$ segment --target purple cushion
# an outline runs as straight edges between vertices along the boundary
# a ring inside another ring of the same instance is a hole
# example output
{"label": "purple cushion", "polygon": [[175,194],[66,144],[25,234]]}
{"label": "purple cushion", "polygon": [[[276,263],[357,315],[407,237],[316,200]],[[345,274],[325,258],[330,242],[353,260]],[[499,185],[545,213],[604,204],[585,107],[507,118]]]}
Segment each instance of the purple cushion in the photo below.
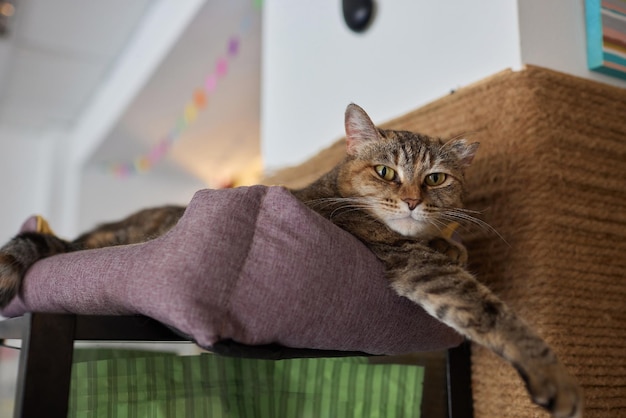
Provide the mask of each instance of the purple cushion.
{"label": "purple cushion", "polygon": [[197,192],[178,224],[165,235],[147,243],[62,254],[39,261],[29,270],[20,295],[1,313],[6,316],[18,316],[28,311],[105,315],[140,314],[154,318],[192,337],[200,346],[209,348],[216,342],[228,339],[251,345],[276,343],[287,347],[358,351],[374,354],[395,354],[446,348],[459,344],[461,337],[407,300],[396,295],[388,286],[380,262],[358,240],[301,204],[285,188],[255,186],[226,190],[204,190]]}

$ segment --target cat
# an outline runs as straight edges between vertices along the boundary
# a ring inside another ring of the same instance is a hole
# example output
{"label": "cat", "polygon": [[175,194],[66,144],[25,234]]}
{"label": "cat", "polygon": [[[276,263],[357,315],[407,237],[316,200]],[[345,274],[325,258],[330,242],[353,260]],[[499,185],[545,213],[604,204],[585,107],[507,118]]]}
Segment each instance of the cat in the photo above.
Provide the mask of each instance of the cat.
{"label": "cat", "polygon": [[[473,220],[472,216],[462,208],[465,170],[470,166],[479,146],[460,137],[447,141],[405,131],[384,130],[376,127],[363,109],[351,103],[345,112],[346,156],[342,162],[308,186],[290,191],[301,202],[361,240],[382,262],[391,287],[400,295],[423,307],[428,313],[471,340],[488,348],[512,364],[524,381],[533,401],[548,410],[557,418],[582,417],[582,391],[550,348],[538,335],[466,269],[467,252],[459,242],[443,236],[442,232],[451,222]],[[51,234],[27,232],[18,235],[0,249],[0,306],[6,306],[17,293],[27,269],[39,259],[58,253],[115,245],[144,242],[162,234],[174,226],[184,211],[185,207],[169,206],[143,210],[122,221],[102,225],[72,241],[65,241]]]}

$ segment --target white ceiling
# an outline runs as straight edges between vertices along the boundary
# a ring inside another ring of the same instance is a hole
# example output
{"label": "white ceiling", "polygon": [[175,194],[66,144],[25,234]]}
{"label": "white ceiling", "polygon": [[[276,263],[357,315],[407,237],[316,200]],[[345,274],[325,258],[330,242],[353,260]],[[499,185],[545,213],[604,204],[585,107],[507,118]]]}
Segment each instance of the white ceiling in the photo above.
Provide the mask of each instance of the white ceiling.
{"label": "white ceiling", "polygon": [[20,0],[16,5],[16,14],[11,22],[9,38],[0,39],[0,124],[16,129],[43,130],[52,126],[63,127],[72,123],[90,98],[100,81],[104,79],[131,36],[135,27],[150,4],[150,0],[109,0],[105,2],[72,0]]}
{"label": "white ceiling", "polygon": [[[195,89],[203,87],[206,76],[214,71],[216,61],[225,54],[229,39],[236,35],[240,41],[239,53],[230,60],[227,74],[219,80],[215,92],[209,95],[208,105],[184,131],[162,165],[173,166],[209,183],[219,179],[236,176],[252,164],[259,165],[258,128],[259,124],[260,13],[251,0],[211,0],[204,3],[172,47],[164,45],[164,58],[149,70],[129,102],[120,102],[117,109],[109,109],[110,113],[116,115],[104,129],[96,134],[94,150],[89,159],[92,164],[129,161],[148,152],[174,127],[190,100]],[[30,136],[46,136],[48,132],[68,132],[84,121],[87,108],[94,102],[123,62],[133,67],[129,45],[134,41],[141,26],[155,7],[170,2],[170,7],[176,7],[176,0],[16,0],[16,13],[10,24],[10,35],[0,40],[0,135],[7,132],[28,132]]]}

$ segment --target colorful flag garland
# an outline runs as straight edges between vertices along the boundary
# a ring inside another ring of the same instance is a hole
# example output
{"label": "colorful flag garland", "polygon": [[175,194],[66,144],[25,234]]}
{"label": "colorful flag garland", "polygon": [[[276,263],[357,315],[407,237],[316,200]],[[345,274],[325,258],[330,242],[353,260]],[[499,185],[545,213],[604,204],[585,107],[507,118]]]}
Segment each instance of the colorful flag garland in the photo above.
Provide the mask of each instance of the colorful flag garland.
{"label": "colorful flag garland", "polygon": [[[210,95],[215,91],[221,79],[228,75],[230,61],[239,54],[241,38],[238,34],[230,37],[226,46],[226,53],[217,59],[214,70],[205,77],[203,85],[194,90],[191,98],[184,108],[183,112],[167,135],[158,142],[146,153],[137,157],[130,162],[121,162],[107,163],[105,168],[107,172],[120,179],[124,179],[134,175],[146,173],[153,169],[170,151],[174,143],[178,141],[182,135],[198,118],[198,113],[207,107]],[[240,23],[240,34],[248,33],[251,23],[251,16],[245,16]],[[260,8],[263,0],[253,0],[254,7]]]}

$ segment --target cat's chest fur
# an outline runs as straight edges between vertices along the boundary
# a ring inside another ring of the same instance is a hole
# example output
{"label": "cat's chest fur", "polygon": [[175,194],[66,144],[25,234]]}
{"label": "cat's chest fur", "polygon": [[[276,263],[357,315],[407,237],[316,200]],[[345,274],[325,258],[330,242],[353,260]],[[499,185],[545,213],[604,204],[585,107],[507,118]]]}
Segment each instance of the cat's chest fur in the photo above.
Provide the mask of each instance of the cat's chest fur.
{"label": "cat's chest fur", "polygon": [[[464,268],[466,257],[465,249],[447,238],[450,222],[471,222],[484,226],[461,207],[464,171],[471,163],[478,146],[459,137],[446,141],[410,132],[377,129],[365,112],[356,105],[349,105],[346,111],[346,158],[330,172],[306,188],[291,192],[303,203],[359,239],[383,262],[387,279],[397,294],[421,306],[425,311],[477,343],[483,345],[504,358],[515,367],[524,380],[533,400],[550,411],[555,418],[580,418],[582,414],[581,392],[579,387],[543,340],[511,311],[503,302]],[[6,306],[18,292],[27,269],[40,259],[56,254],[88,248],[143,242],[163,233],[174,225],[183,212],[183,208],[154,208],[131,216],[125,220],[102,225],[70,242],[50,234],[27,232],[17,236],[0,249],[0,306]]]}

